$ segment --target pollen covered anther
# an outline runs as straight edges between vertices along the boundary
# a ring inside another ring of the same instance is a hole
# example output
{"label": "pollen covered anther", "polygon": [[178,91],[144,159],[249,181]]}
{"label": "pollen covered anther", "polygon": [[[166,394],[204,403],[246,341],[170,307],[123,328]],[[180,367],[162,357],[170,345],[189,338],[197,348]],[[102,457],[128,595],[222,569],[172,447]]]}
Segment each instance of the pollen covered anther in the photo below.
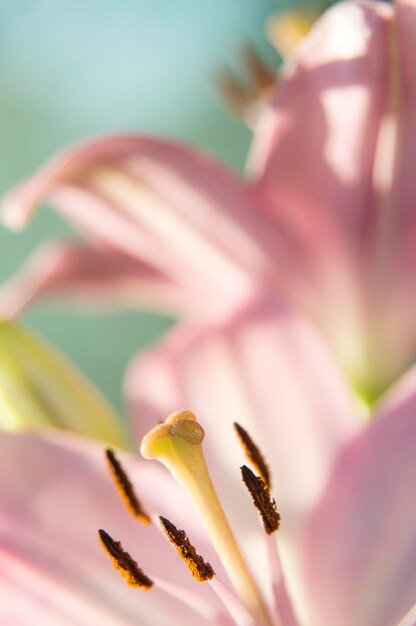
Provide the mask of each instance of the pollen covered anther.
{"label": "pollen covered anther", "polygon": [[260,96],[261,91],[266,91],[274,88],[276,80],[276,73],[275,68],[270,69],[264,60],[252,45],[246,45],[241,52],[241,61],[246,73],[258,90]]}
{"label": "pollen covered anther", "polygon": [[123,550],[121,543],[116,541],[105,531],[101,529],[98,532],[100,541],[103,548],[110,558],[115,568],[120,571],[120,572],[130,586],[137,587],[147,590],[153,586],[153,581],[147,577],[131,556],[130,554]]}
{"label": "pollen covered anther", "polygon": [[251,469],[244,465],[242,465],[241,470],[243,481],[251,495],[253,499],[254,504],[258,510],[262,519],[264,528],[267,534],[270,534],[279,529],[280,521],[280,516],[277,510],[276,501],[270,497],[270,492],[268,487],[262,478],[254,474]]}
{"label": "pollen covered anther", "polygon": [[247,458],[256,469],[260,475],[269,490],[271,487],[270,471],[261,452],[248,433],[242,426],[235,422],[234,424],[234,428],[239,438],[241,444],[244,449]]}
{"label": "pollen covered anther", "polygon": [[230,69],[224,69],[216,76],[215,81],[217,89],[225,103],[235,116],[245,122],[249,127],[254,128],[259,113],[264,103],[269,101],[272,90],[276,83],[276,73],[274,68],[270,69],[267,64],[252,46],[246,46],[241,52],[240,59],[241,71],[237,72]]}
{"label": "pollen covered anther", "polygon": [[135,493],[132,485],[127,475],[116,456],[113,450],[107,448],[106,455],[108,466],[118,491],[130,513],[143,523],[148,524],[151,522],[150,518],[144,511],[138,498]]}
{"label": "pollen covered anther", "polygon": [[159,518],[163,529],[170,541],[176,548],[180,557],[184,560],[195,579],[201,582],[204,582],[211,579],[215,576],[215,572],[210,564],[204,561],[204,559],[198,554],[193,546],[190,542],[184,530],[177,529],[174,524],[167,519],[160,516]]}

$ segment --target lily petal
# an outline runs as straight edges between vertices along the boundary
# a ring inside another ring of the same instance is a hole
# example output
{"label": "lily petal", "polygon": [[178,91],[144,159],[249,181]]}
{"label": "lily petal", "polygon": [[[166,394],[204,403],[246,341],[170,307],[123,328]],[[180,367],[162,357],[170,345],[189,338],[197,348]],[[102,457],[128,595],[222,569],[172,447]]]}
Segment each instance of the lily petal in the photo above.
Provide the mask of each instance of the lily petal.
{"label": "lily petal", "polygon": [[[362,219],[371,189],[374,156],[381,117],[385,111],[388,22],[393,9],[383,3],[344,2],[327,11],[285,66],[272,109],[267,113],[256,134],[251,161],[259,177],[257,185],[270,204],[269,208],[278,213],[292,214],[291,219],[303,220],[314,231],[327,228],[333,234],[344,228],[348,234],[356,234],[357,221]],[[298,171],[302,171],[302,185],[299,185]]]}
{"label": "lily petal", "polygon": [[398,380],[395,384],[391,386],[387,392],[380,398],[376,406],[376,415],[378,419],[398,410],[403,411],[403,409],[411,411],[414,405],[416,394],[416,365],[409,368]]}
{"label": "lily petal", "polygon": [[[43,623],[86,626],[97,624],[104,626],[134,626],[139,623],[155,625],[170,623],[172,613],[180,623],[192,625],[210,623],[157,589],[146,592],[129,587],[113,569],[97,540],[97,529],[104,527],[119,540],[146,571],[160,575],[201,593],[203,598],[211,598],[207,589],[195,582],[156,528],[139,524],[125,510],[106,471],[102,446],[64,434],[57,436],[0,434],[0,491],[2,495],[0,517],[0,590],[12,588],[14,593],[4,596],[0,605],[0,622],[27,626],[39,626]],[[211,558],[212,553],[199,533],[194,516],[185,499],[167,475],[159,467],[119,453],[145,505],[152,506],[182,523],[196,539],[198,547]],[[49,615],[49,620],[43,621],[45,614]]]}
{"label": "lily petal", "polygon": [[[282,284],[290,301],[306,309],[327,336],[358,389],[371,400],[390,384],[414,357],[416,338],[414,323],[416,294],[414,286],[416,221],[414,200],[413,151],[416,135],[414,112],[416,101],[415,60],[416,10],[414,1],[399,0],[392,5],[386,3],[342,2],[328,11],[284,66],[274,102],[259,126],[251,158],[258,179],[254,186],[266,212],[273,215],[290,243],[288,247],[295,260],[291,265],[292,279]],[[304,284],[305,266],[313,289],[310,294]],[[302,171],[302,185],[298,184],[298,171]]]}
{"label": "lily petal", "polygon": [[207,302],[212,295],[217,294],[217,309],[223,299],[225,308],[233,299],[245,298],[251,290],[253,273],[258,280],[272,271],[265,250],[275,247],[269,225],[255,216],[251,194],[235,176],[217,163],[214,159],[189,148],[164,141],[136,136],[116,136],[96,140],[63,153],[54,159],[30,179],[10,193],[4,201],[3,218],[9,225],[21,227],[40,202],[48,201],[93,241],[108,245],[161,272],[192,293],[195,301]]}
{"label": "lily petal", "polygon": [[9,319],[20,315],[22,311],[39,299],[46,297],[65,297],[71,305],[77,303],[90,308],[137,307],[168,310],[177,313],[192,314],[194,303],[185,290],[161,272],[136,259],[110,247],[103,248],[93,247],[79,243],[72,243],[63,241],[45,245],[37,250],[20,273],[0,288],[0,310],[3,317]]}
{"label": "lily petal", "polygon": [[406,401],[395,405],[374,421],[341,452],[321,501],[307,525],[303,561],[310,612],[307,623],[323,626],[332,623],[342,626],[387,626],[397,623],[415,601],[416,577],[416,501],[414,495],[414,483],[416,472],[416,456],[414,450],[416,435],[416,391]]}
{"label": "lily petal", "polygon": [[288,315],[274,301],[259,302],[222,325],[205,327],[184,325],[175,330],[153,350],[133,361],[127,376],[126,393],[131,405],[138,437],[144,433],[164,415],[181,406],[187,407],[212,425],[205,436],[219,490],[224,488],[224,502],[235,503],[235,513],[239,526],[244,523],[234,486],[237,469],[242,460],[241,448],[230,437],[233,420],[239,422],[250,431],[263,449],[271,465],[278,488],[279,508],[285,521],[282,532],[295,532],[303,511],[313,503],[325,480],[331,463],[339,448],[359,427],[352,400],[324,344],[308,325]]}
{"label": "lily petal", "polygon": [[397,626],[416,626],[416,603],[412,608],[400,622]]}

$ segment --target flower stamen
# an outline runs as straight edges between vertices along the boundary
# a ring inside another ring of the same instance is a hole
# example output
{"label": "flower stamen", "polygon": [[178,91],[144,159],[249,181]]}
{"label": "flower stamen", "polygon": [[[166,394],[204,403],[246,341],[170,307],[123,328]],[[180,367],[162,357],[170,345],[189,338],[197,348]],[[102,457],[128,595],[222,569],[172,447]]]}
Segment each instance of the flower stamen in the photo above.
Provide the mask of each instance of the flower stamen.
{"label": "flower stamen", "polygon": [[245,465],[241,467],[242,478],[244,483],[247,488],[260,515],[263,523],[264,529],[267,534],[271,534],[279,529],[280,523],[280,516],[277,510],[276,501],[271,498],[269,489],[262,477],[256,476],[252,470]]}
{"label": "flower stamen", "polygon": [[249,434],[242,426],[235,422],[234,424],[234,428],[243,448],[247,459],[253,465],[260,475],[266,485],[270,490],[271,486],[271,482],[270,471],[262,453]]}
{"label": "flower stamen", "polygon": [[130,586],[137,587],[147,590],[153,586],[153,582],[141,569],[130,555],[129,553],[124,550],[120,542],[114,540],[107,532],[102,529],[99,529],[98,533],[101,544],[104,550],[110,558],[114,566],[122,575]]}
{"label": "flower stamen", "polygon": [[126,507],[131,514],[140,521],[145,524],[149,524],[152,522],[148,514],[144,511],[140,501],[136,495],[133,487],[119,460],[117,459],[113,450],[107,448],[106,455],[109,469],[112,476],[118,492],[122,499]]}
{"label": "flower stamen", "polygon": [[266,546],[269,564],[274,602],[274,610],[279,623],[289,624],[297,626],[298,622],[293,610],[292,602],[289,595],[281,564],[280,553],[273,534],[280,526],[280,515],[277,511],[275,500],[271,498],[270,493],[271,477],[268,466],[263,455],[248,433],[242,427],[235,423],[234,426],[244,449],[246,456],[251,463],[259,472],[261,476],[257,476],[245,464],[241,468],[243,481],[251,495],[254,503],[260,514],[265,532]]}
{"label": "flower stamen", "polygon": [[[122,575],[129,585],[133,587],[148,590],[151,588],[157,588],[179,601],[199,615],[207,619],[210,623],[222,626],[229,623],[225,614],[211,603],[206,600],[198,594],[196,594],[187,588],[168,581],[157,576],[148,577],[141,569],[130,555],[123,548],[120,542],[114,541],[107,532],[102,529],[98,531],[100,542],[104,550],[111,560],[115,569],[119,570]],[[223,601],[228,611],[231,600],[227,598],[228,602]],[[252,626],[250,622],[247,622],[247,626]],[[216,593],[221,597],[216,588],[215,589]]]}
{"label": "flower stamen", "polygon": [[217,89],[224,102],[234,115],[248,126],[254,128],[261,109],[270,99],[276,82],[275,69],[271,69],[268,65],[252,46],[248,45],[241,52],[240,58],[241,72],[236,72],[230,69],[224,69],[217,75],[215,80]]}
{"label": "flower stamen", "polygon": [[185,562],[192,574],[194,578],[200,582],[204,582],[211,579],[216,575],[211,565],[202,558],[191,543],[184,530],[177,529],[175,525],[166,518],[161,516],[159,517],[162,528],[170,541],[176,548],[179,555]]}

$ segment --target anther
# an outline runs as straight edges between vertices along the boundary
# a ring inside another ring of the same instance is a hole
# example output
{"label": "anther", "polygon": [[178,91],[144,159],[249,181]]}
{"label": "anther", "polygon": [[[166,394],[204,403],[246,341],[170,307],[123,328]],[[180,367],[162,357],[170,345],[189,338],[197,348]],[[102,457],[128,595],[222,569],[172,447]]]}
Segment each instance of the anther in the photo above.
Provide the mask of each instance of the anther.
{"label": "anther", "polygon": [[276,501],[270,497],[270,492],[268,487],[264,481],[260,476],[256,476],[245,464],[241,468],[242,477],[243,481],[251,495],[253,499],[254,504],[258,510],[262,519],[264,528],[267,534],[270,534],[279,529],[280,521],[280,516],[277,510]]}
{"label": "anther", "polygon": [[255,50],[250,46],[246,46],[241,53],[241,70],[238,74],[229,69],[225,69],[218,74],[215,80],[217,89],[225,103],[235,116],[245,122],[250,128],[254,128],[262,106],[270,100],[272,88],[276,84],[275,70],[272,71]]}
{"label": "anther", "polygon": [[262,454],[247,432],[242,426],[235,422],[234,425],[235,430],[239,438],[241,444],[244,449],[247,458],[256,469],[266,485],[270,490],[271,486],[270,472],[267,464]]}
{"label": "anther", "polygon": [[130,586],[135,587],[139,587],[146,590],[150,589],[153,585],[153,581],[147,577],[130,555],[130,554],[123,550],[121,543],[112,539],[110,535],[105,531],[100,529],[98,533],[101,544],[104,550],[110,558],[115,568],[120,571],[120,572]]}
{"label": "anther", "polygon": [[151,521],[149,517],[143,509],[140,502],[135,493],[132,485],[127,475],[116,456],[113,450],[107,448],[106,454],[108,465],[118,491],[127,508],[131,514],[142,522],[148,525]]}
{"label": "anther", "polygon": [[196,551],[194,547],[190,542],[185,532],[185,531],[176,528],[174,524],[164,517],[159,517],[163,529],[169,539],[177,550],[180,557],[184,560],[195,579],[201,582],[203,582],[211,579],[216,575],[211,565],[204,560]]}
{"label": "anther", "polygon": [[276,72],[271,70],[253,46],[248,45],[241,51],[241,56],[242,64],[251,80],[254,85],[256,86],[260,93],[265,92],[274,86],[276,78],[275,76]]}
{"label": "anther", "polygon": [[215,78],[216,88],[227,106],[237,118],[242,120],[248,123],[250,117],[249,112],[255,101],[255,95],[249,87],[229,69],[224,69]]}

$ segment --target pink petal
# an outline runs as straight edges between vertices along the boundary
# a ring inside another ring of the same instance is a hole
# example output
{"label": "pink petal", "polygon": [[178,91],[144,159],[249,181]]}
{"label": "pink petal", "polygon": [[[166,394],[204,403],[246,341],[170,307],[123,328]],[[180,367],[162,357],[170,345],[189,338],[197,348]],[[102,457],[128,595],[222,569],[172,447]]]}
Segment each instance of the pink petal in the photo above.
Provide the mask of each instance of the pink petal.
{"label": "pink petal", "polygon": [[400,622],[397,626],[416,626],[416,603],[412,608],[405,616]]}
{"label": "pink petal", "polygon": [[279,506],[283,517],[283,532],[294,531],[301,512],[313,503],[325,480],[331,462],[340,446],[358,427],[350,396],[325,347],[310,327],[287,315],[272,302],[261,302],[221,326],[183,326],[175,330],[156,348],[133,362],[127,377],[126,392],[131,404],[138,437],[162,417],[178,407],[186,407],[195,412],[206,429],[206,439],[217,487],[223,491],[225,504],[234,504],[236,525],[244,525],[243,504],[236,504],[239,493],[247,503],[246,494],[236,489],[238,470],[243,458],[241,449],[232,432],[232,422],[237,421],[247,428],[262,447],[273,469]]}
{"label": "pink petal", "polygon": [[415,446],[416,436],[416,390],[412,397],[394,407],[374,421],[341,452],[322,499],[308,523],[304,547],[305,582],[310,610],[309,621],[319,626],[335,623],[340,626],[389,626],[398,622],[415,601],[416,579],[416,511],[415,488],[416,464]]}
{"label": "pink petal", "polygon": [[[250,160],[258,178],[254,186],[266,213],[273,215],[285,236],[295,274],[286,284],[289,300],[305,307],[327,336],[356,385],[373,396],[388,384],[408,362],[416,342],[416,334],[409,320],[414,318],[414,306],[405,306],[416,297],[405,300],[411,281],[404,280],[397,258],[403,248],[395,239],[396,229],[401,228],[402,194],[405,184],[394,179],[396,170],[401,172],[402,160],[410,170],[406,175],[406,189],[413,184],[411,150],[416,126],[411,105],[412,123],[404,126],[406,136],[410,133],[409,148],[397,148],[389,127],[393,112],[402,121],[402,112],[392,111],[393,76],[399,71],[390,43],[396,25],[392,7],[385,3],[342,2],[328,11],[284,67],[273,105],[260,124]],[[416,29],[410,25],[416,19],[413,14],[408,21],[409,40],[413,41]],[[409,65],[414,66],[411,55],[402,50],[398,53]],[[406,199],[414,205],[414,187]],[[390,360],[380,359],[380,354],[391,354]],[[399,89],[406,91],[399,76]],[[311,295],[304,283],[306,274]],[[396,37],[401,46],[401,29]],[[406,316],[405,310],[413,311],[413,315]],[[414,243],[409,248],[414,256]]]}
{"label": "pink petal", "polygon": [[[260,178],[258,185],[273,209],[292,213],[291,219],[309,221],[308,227],[314,231],[324,229],[332,235],[339,235],[339,228],[347,228],[347,234],[361,222],[372,183],[373,160],[381,116],[385,111],[388,21],[392,9],[383,3],[367,3],[349,2],[339,4],[326,13],[284,68],[282,80],[276,94],[273,108],[259,128],[252,157],[256,162],[256,169]],[[302,172],[302,184],[299,184],[299,172]]]}
{"label": "pink petal", "polygon": [[84,244],[65,242],[55,242],[46,245],[36,251],[20,274],[1,287],[0,292],[0,310],[3,318],[11,318],[17,316],[26,308],[40,298],[62,296],[68,298],[71,304],[75,302],[88,306],[109,308],[117,306],[134,307],[141,306],[190,313],[194,303],[190,301],[187,293],[165,275],[134,258],[109,247],[103,248],[94,248]]}
{"label": "pink petal", "polygon": [[379,400],[376,406],[376,414],[379,419],[382,417],[398,410],[402,411],[404,409],[407,411],[411,411],[414,405],[414,399],[416,395],[416,364],[407,370],[398,380],[395,384],[391,386],[388,390]]}
{"label": "pink petal", "polygon": [[[173,613],[180,624],[208,624],[177,601],[156,589],[146,592],[130,588],[113,568],[98,543],[97,530],[103,527],[129,551],[145,571],[184,585],[211,598],[208,590],[194,582],[186,568],[156,528],[143,526],[131,517],[124,508],[107,473],[102,447],[67,435],[51,436],[8,435],[0,434],[0,485],[1,499],[0,524],[0,623],[27,626],[43,626],[47,624],[68,624],[111,626],[157,625],[169,623]],[[124,462],[142,500],[187,529],[198,547],[211,559],[212,553],[199,534],[199,528],[188,504],[167,475],[155,464],[141,462],[133,457],[122,455]],[[3,595],[3,589],[11,592]]]}
{"label": "pink petal", "polygon": [[109,245],[167,275],[190,291],[196,301],[201,298],[208,300],[208,294],[219,296],[215,304],[220,308],[222,299],[227,303],[250,293],[252,285],[251,273],[259,279],[271,274],[272,270],[265,249],[272,251],[275,243],[268,225],[254,214],[251,195],[238,179],[212,159],[189,148],[164,141],[136,136],[116,136],[96,140],[61,154],[5,198],[3,216],[6,222],[13,226],[22,226],[40,202],[48,201],[93,241]]}
{"label": "pink petal", "polygon": [[[416,59],[416,9],[414,1],[400,0],[392,5],[382,2],[341,2],[327,12],[284,67],[273,104],[259,126],[251,157],[251,165],[258,179],[254,186],[266,213],[274,215],[293,258],[294,276],[285,285],[289,299],[307,309],[327,336],[356,385],[373,397],[389,384],[413,358],[416,343],[415,316],[416,292],[415,288],[416,188],[413,153],[416,140],[416,76],[414,70]],[[312,293],[303,285],[307,275]]]}
{"label": "pink petal", "polygon": [[414,118],[414,111],[416,104],[416,78],[413,71],[416,58],[415,36],[416,32],[416,7],[413,0],[398,0],[395,4],[395,26],[397,30],[398,62],[399,72],[398,77],[400,90],[398,106],[398,128],[396,178],[396,205],[394,209],[395,222],[397,222],[397,231],[392,234],[398,238],[396,244],[403,263],[410,262],[414,272],[414,242],[416,234],[416,208],[415,199],[416,183],[412,176],[414,159],[414,147],[416,139],[416,122]]}

